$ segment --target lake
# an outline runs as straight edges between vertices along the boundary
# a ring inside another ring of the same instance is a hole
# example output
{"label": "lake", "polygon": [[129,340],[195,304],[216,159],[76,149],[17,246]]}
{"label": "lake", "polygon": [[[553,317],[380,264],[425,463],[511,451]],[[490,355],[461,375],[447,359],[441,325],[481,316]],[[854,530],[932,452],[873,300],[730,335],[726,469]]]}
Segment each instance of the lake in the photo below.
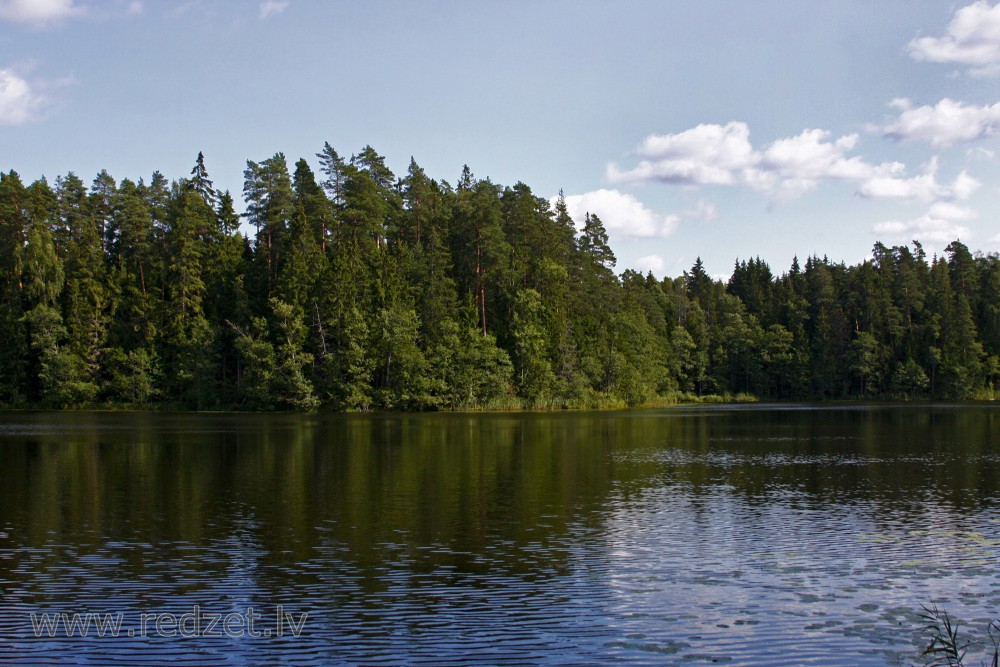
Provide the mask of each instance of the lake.
{"label": "lake", "polygon": [[947,609],[976,640],[1000,609],[1000,408],[984,404],[831,405],[691,406],[595,413],[328,415],[0,412],[0,664],[329,665],[593,664],[886,665],[918,663],[922,636],[921,604]]}

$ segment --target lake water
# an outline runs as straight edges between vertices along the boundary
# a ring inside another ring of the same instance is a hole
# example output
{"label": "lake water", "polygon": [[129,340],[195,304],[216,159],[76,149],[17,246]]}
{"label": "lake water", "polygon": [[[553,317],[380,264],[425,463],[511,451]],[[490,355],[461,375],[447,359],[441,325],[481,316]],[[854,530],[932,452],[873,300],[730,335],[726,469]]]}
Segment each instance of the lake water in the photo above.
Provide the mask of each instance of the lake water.
{"label": "lake water", "polygon": [[[946,608],[975,639],[1000,612],[1000,410],[993,405],[937,405],[723,406],[597,413],[333,416],[106,413],[0,413],[0,664],[326,665],[331,664],[593,664],[886,665],[919,663],[922,604]],[[64,626],[45,626],[77,613],[120,619],[118,630],[67,637]]]}

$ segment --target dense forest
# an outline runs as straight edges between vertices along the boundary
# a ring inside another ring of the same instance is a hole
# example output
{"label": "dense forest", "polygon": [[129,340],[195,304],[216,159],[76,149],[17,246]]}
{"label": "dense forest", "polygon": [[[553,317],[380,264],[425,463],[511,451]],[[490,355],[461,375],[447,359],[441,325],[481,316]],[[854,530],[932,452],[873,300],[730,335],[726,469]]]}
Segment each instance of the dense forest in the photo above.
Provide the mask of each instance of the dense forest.
{"label": "dense forest", "polygon": [[711,279],[699,259],[682,277],[660,279],[628,270],[617,276],[606,230],[596,214],[572,221],[561,197],[553,207],[522,182],[507,188],[463,170],[455,185],[430,179],[412,159],[406,176],[397,179],[370,145],[346,160],[327,143],[318,155],[318,174],[301,158],[290,172],[283,154],[246,164],[242,214],[230,193],[215,190],[200,153],[189,178],[170,182],[157,171],[148,181],[116,180],[104,170],[88,186],[75,174],[25,185],[14,171],[0,175],[0,403],[5,407],[152,406],[199,409],[394,410],[616,406],[724,395],[785,399],[880,397],[992,398],[1000,370],[1000,257],[973,253],[956,239],[941,256],[928,259],[921,246],[875,246],[871,259],[853,267],[814,256],[776,276],[761,259],[738,259],[727,283]]}

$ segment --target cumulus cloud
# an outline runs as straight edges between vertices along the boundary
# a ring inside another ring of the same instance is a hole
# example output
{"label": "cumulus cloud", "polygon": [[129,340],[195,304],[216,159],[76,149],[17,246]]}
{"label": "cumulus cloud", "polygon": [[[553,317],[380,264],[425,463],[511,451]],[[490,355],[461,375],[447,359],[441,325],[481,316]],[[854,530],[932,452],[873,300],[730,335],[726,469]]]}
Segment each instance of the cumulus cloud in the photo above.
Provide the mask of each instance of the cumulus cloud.
{"label": "cumulus cloud", "polygon": [[922,202],[926,203],[940,199],[951,200],[965,200],[972,196],[982,184],[963,170],[950,185],[939,183],[937,177],[938,161],[935,156],[924,166],[921,174],[909,178],[899,177],[903,170],[897,170],[890,174],[876,174],[859,185],[857,194],[865,198]]}
{"label": "cumulus cloud", "polygon": [[897,220],[884,221],[874,225],[873,230],[876,234],[890,239],[907,241],[914,239],[935,244],[944,244],[959,238],[970,238],[973,234],[972,230],[962,223],[978,218],[976,210],[950,203],[940,202],[933,204],[925,214],[915,219],[903,221]]}
{"label": "cumulus cloud", "polygon": [[652,180],[675,184],[735,184],[740,178],[740,173],[754,165],[758,158],[753,152],[749,139],[749,128],[744,122],[731,122],[723,126],[712,124],[701,124],[696,127],[676,134],[648,136],[636,151],[636,155],[645,159],[632,170],[622,171],[613,163],[608,167],[610,180],[617,182],[646,181]]}
{"label": "cumulus cloud", "polygon": [[782,198],[796,197],[818,186],[821,181],[829,178],[854,181],[870,178],[880,170],[857,157],[846,158],[845,153],[856,146],[859,136],[853,133],[829,142],[830,133],[824,130],[808,129],[794,137],[779,139],[775,141],[762,152],[757,168],[761,175],[756,181],[766,184],[768,179],[772,181],[766,189],[776,189]]}
{"label": "cumulus cloud", "polygon": [[947,27],[943,36],[915,38],[908,45],[909,54],[916,60],[939,63],[954,63],[971,67],[970,74],[977,76],[994,76],[1000,73],[1000,4],[991,7],[985,0],[980,0],[958,10]]}
{"label": "cumulus cloud", "polygon": [[778,199],[793,199],[819,186],[825,180],[836,180],[854,184],[859,195],[868,198],[928,201],[941,197],[961,197],[978,183],[965,174],[951,187],[939,184],[936,179],[936,162],[920,176],[905,178],[905,165],[895,162],[872,164],[857,156],[848,155],[858,144],[858,134],[850,134],[833,139],[829,130],[808,129],[793,137],[779,138],[759,151],[751,145],[747,124],[740,122],[731,122],[725,125],[702,125],[676,134],[648,136],[634,153],[643,159],[633,169],[623,169],[614,163],[608,164],[606,176],[612,182],[623,183],[657,182],[682,185],[740,185],[767,193]]}
{"label": "cumulus cloud", "polygon": [[667,264],[661,256],[655,254],[651,254],[637,259],[634,263],[635,269],[644,274],[651,271],[654,275],[662,276]]}
{"label": "cumulus cloud", "polygon": [[945,148],[961,142],[967,142],[994,135],[1000,126],[1000,102],[993,105],[975,106],[945,98],[933,106],[926,105],[914,108],[908,99],[893,100],[892,106],[901,109],[899,117],[893,122],[881,128],[885,137],[897,140],[919,140],[927,142],[938,148]]}
{"label": "cumulus cloud", "polygon": [[284,12],[290,4],[290,0],[265,0],[259,4],[259,19],[266,19],[270,17]]}
{"label": "cumulus cloud", "polygon": [[981,182],[976,179],[963,170],[955,180],[951,186],[949,195],[953,198],[960,200],[968,200],[981,186]]}
{"label": "cumulus cloud", "polygon": [[77,5],[74,0],[0,0],[0,19],[16,22],[38,27],[53,23],[68,18],[85,14],[85,9]]}
{"label": "cumulus cloud", "polygon": [[35,119],[43,100],[32,88],[31,84],[9,69],[0,69],[0,123],[11,125],[20,125]]}
{"label": "cumulus cloud", "polygon": [[565,196],[566,209],[581,230],[587,212],[599,216],[610,236],[617,237],[665,237],[672,233],[680,222],[680,217],[676,215],[662,215],[655,213],[632,195],[609,189],[601,189],[579,195]]}

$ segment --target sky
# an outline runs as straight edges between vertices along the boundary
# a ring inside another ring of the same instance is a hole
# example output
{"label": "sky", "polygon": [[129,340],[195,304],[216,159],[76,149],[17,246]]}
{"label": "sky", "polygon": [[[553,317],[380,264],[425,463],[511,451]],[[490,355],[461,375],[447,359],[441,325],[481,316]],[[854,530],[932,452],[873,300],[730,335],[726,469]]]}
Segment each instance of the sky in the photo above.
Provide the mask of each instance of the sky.
{"label": "sky", "polygon": [[434,178],[454,183],[467,163],[475,176],[508,186],[524,181],[539,197],[553,198],[562,190],[578,225],[587,211],[601,216],[622,270],[630,268],[676,277],[701,257],[710,274],[727,277],[736,260],[760,256],[779,274],[813,254],[854,264],[870,256],[875,241],[897,246],[918,239],[932,255],[957,238],[974,250],[1000,251],[1000,5],[985,1],[871,0],[643,1],[536,0],[411,2],[312,0],[0,0],[0,171],[15,170],[25,182],[75,172],[88,183],[102,168],[117,178],[148,179],[155,169],[172,179],[187,177],[200,150],[215,184],[240,198],[245,164],[283,152],[291,166],[302,156],[318,171],[317,153],[327,141],[345,157],[371,144],[398,176],[405,175],[411,156]]}

